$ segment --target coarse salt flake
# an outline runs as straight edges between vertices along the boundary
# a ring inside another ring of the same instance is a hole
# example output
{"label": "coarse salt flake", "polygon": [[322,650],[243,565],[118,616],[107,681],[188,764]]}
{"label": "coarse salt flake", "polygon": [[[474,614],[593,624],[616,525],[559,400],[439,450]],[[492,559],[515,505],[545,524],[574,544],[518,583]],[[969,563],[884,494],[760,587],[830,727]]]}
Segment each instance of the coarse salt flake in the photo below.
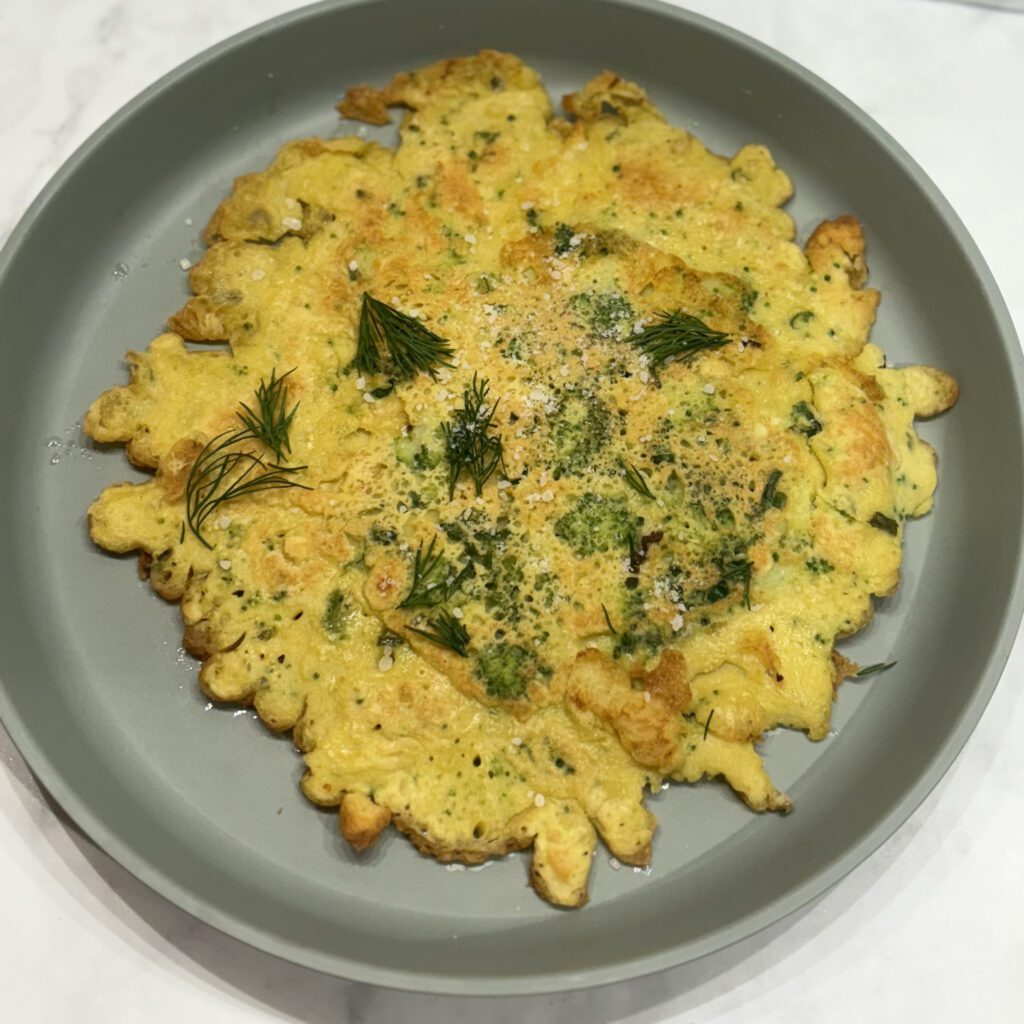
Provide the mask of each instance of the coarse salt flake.
{"label": "coarse salt flake", "polygon": [[709,382],[703,385],[702,390],[705,394],[709,395],[713,395],[715,392],[715,385]]}
{"label": "coarse salt flake", "polygon": [[684,622],[683,615],[678,614],[671,619],[670,624],[674,632],[678,632],[683,628]]}
{"label": "coarse salt flake", "polygon": [[456,607],[452,609],[452,613],[455,618],[460,620],[464,617],[464,613],[460,607]]}
{"label": "coarse salt flake", "polygon": [[218,564],[222,570],[227,571],[231,569],[232,564],[230,560],[226,559],[221,559]]}
{"label": "coarse salt flake", "polygon": [[359,269],[359,265],[357,260],[353,259],[348,262],[347,267],[349,271],[355,272]]}
{"label": "coarse salt flake", "polygon": [[363,396],[363,400],[368,403],[373,403],[375,400],[374,396],[368,392],[364,392]]}
{"label": "coarse salt flake", "polygon": [[186,258],[179,259],[179,265],[182,270],[185,271],[189,270],[191,268],[192,264],[190,260]]}
{"label": "coarse salt flake", "polygon": [[359,391],[363,391],[366,386],[366,381],[364,376],[358,376],[355,381],[355,386]]}
{"label": "coarse salt flake", "polygon": [[284,217],[281,221],[282,226],[290,230],[295,231],[301,230],[302,226],[302,221],[295,217]]}
{"label": "coarse salt flake", "polygon": [[477,240],[476,236],[473,234],[467,234],[463,236],[465,240],[471,246],[476,244]]}
{"label": "coarse salt flake", "polygon": [[608,863],[611,868],[616,871],[620,870],[621,866],[621,862],[615,857],[609,857]]}
{"label": "coarse salt flake", "polygon": [[534,806],[541,809],[545,804],[545,798],[543,794],[537,793],[534,798]]}
{"label": "coarse salt flake", "polygon": [[522,746],[523,742],[522,738],[518,736],[512,738],[511,743],[512,745],[517,747]]}
{"label": "coarse salt flake", "polygon": [[256,269],[252,271],[251,276],[252,280],[257,282],[263,280],[266,276],[265,272],[261,269]]}
{"label": "coarse salt flake", "polygon": [[231,524],[231,519],[228,515],[224,515],[219,517],[216,524],[220,529],[227,529]]}
{"label": "coarse salt flake", "polygon": [[389,654],[385,654],[378,660],[378,668],[380,672],[385,672],[391,669],[394,663],[393,657]]}

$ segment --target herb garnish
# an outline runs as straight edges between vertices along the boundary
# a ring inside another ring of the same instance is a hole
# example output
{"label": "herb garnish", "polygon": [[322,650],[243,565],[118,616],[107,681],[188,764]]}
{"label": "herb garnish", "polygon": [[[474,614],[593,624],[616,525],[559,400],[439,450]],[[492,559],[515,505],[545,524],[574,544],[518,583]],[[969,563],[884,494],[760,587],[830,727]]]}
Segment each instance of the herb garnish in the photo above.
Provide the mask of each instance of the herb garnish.
{"label": "herb garnish", "polygon": [[[237,416],[243,425],[242,429],[225,431],[208,441],[191,466],[185,490],[186,518],[189,529],[206,548],[213,549],[202,533],[203,524],[223,503],[261,491],[296,487],[310,489],[293,479],[291,475],[307,467],[282,465],[285,455],[290,452],[289,431],[298,403],[288,410],[286,379],[292,370],[278,379],[273,371],[268,383],[261,381],[256,391],[255,410],[243,402]],[[250,442],[257,442],[272,451],[277,461],[269,462],[258,450],[249,446]]]}
{"label": "herb garnish", "polygon": [[453,351],[450,343],[428,329],[422,322],[397,310],[364,292],[358,333],[356,354],[350,366],[363,374],[390,372],[397,378],[407,380],[422,371],[436,380],[438,367],[451,367]]}
{"label": "herb garnish", "polygon": [[881,530],[893,536],[898,535],[899,526],[898,522],[892,518],[880,512],[875,512],[868,521],[870,526]]}
{"label": "herb garnish", "polygon": [[459,587],[463,580],[474,574],[472,561],[469,561],[457,575],[451,576],[450,567],[440,551],[435,553],[436,538],[432,538],[425,552],[421,541],[414,558],[411,585],[407,596],[397,607],[404,608],[435,607],[445,602]]}
{"label": "herb garnish", "polygon": [[806,401],[801,401],[792,406],[791,413],[792,419],[790,429],[800,433],[809,438],[814,436],[824,428]]}
{"label": "herb garnish", "polygon": [[785,493],[778,490],[778,484],[783,474],[781,470],[775,468],[769,475],[759,503],[759,511],[762,515],[770,508],[783,509],[787,502],[787,497]]}
{"label": "herb garnish", "polygon": [[879,663],[867,666],[861,669],[855,674],[854,678],[861,678],[879,673],[893,667],[898,663],[894,661],[890,663]]}
{"label": "herb garnish", "polygon": [[490,435],[498,400],[488,407],[487,400],[489,384],[486,378],[480,379],[474,374],[472,385],[463,392],[464,407],[455,411],[453,422],[441,425],[445,443],[445,454],[449,467],[449,500],[453,498],[457,481],[464,471],[473,479],[476,496],[481,495],[484,484],[499,466],[504,474],[503,447],[501,435]]}
{"label": "herb garnish", "polygon": [[631,463],[623,462],[622,465],[624,472],[625,482],[636,492],[640,495],[651,500],[655,500],[655,496],[649,486],[646,479],[636,466]]}
{"label": "herb garnish", "polygon": [[241,411],[236,414],[247,429],[268,448],[273,452],[278,462],[283,462],[290,451],[288,435],[291,423],[298,406],[298,402],[287,412],[287,389],[284,381],[294,370],[287,371],[280,379],[276,378],[276,370],[272,370],[269,384],[261,380],[256,390],[256,412],[246,404],[241,402]]}
{"label": "herb garnish", "polygon": [[752,562],[745,558],[737,558],[732,560],[716,559],[716,564],[720,573],[720,578],[715,584],[703,591],[699,591],[695,596],[695,601],[709,604],[714,603],[727,597],[734,583],[742,583],[744,604],[748,610],[750,606],[750,589],[753,567]]}
{"label": "herb garnish", "polygon": [[406,627],[411,631],[440,646],[448,648],[461,657],[467,657],[467,649],[470,638],[467,630],[448,610],[442,610],[436,618],[428,619],[427,624],[431,629],[424,629],[413,626]]}
{"label": "herb garnish", "polygon": [[672,361],[689,362],[703,351],[720,347],[730,339],[728,335],[713,329],[698,318],[680,310],[669,312],[663,311],[656,314],[660,321],[645,327],[641,333],[632,336],[630,340],[648,356],[652,367],[656,368]]}
{"label": "herb garnish", "polygon": [[618,635],[617,631],[614,627],[611,620],[606,606],[602,603],[601,606],[606,623],[610,631],[614,635]]}
{"label": "herb garnish", "polygon": [[572,241],[574,234],[573,228],[569,225],[564,223],[558,223],[555,228],[553,249],[556,256],[561,256],[570,252],[573,248]]}
{"label": "herb garnish", "polygon": [[706,741],[711,721],[715,712],[715,708],[712,708],[704,724],[703,741]]}

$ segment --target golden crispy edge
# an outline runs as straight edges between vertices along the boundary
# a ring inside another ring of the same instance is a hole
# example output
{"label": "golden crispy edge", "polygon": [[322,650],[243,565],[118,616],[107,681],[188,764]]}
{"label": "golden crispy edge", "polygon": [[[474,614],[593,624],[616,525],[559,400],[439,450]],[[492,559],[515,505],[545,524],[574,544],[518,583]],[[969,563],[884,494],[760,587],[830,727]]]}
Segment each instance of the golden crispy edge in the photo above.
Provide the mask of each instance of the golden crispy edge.
{"label": "golden crispy edge", "polygon": [[378,126],[390,123],[391,117],[388,108],[387,92],[362,83],[349,88],[343,99],[336,104],[336,108],[341,115],[347,118]]}

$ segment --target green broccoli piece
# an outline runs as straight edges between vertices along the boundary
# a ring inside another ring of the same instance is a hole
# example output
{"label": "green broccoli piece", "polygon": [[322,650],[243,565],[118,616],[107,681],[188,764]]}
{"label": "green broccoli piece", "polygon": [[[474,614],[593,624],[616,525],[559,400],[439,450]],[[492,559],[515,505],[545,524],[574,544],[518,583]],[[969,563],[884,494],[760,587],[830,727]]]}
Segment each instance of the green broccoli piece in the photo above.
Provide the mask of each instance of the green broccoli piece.
{"label": "green broccoli piece", "polygon": [[626,499],[619,497],[609,497],[588,492],[581,497],[572,509],[556,521],[554,527],[555,535],[566,542],[580,557],[616,549],[628,550],[631,541],[636,535],[641,520],[631,514]]}
{"label": "green broccoli piece", "polygon": [[371,543],[383,546],[394,544],[397,539],[397,534],[394,529],[381,527],[379,524],[372,524],[368,532],[367,538]]}
{"label": "green broccoli piece", "polygon": [[631,331],[636,320],[636,314],[627,299],[617,292],[607,293],[596,293],[588,292],[575,295],[570,301],[573,308],[584,319],[592,337],[599,340],[621,340]]}
{"label": "green broccoli piece", "polygon": [[535,672],[535,659],[533,654],[522,646],[506,643],[498,643],[487,646],[478,656],[478,673],[482,680],[489,696],[504,700],[515,700],[525,696],[530,676]]}
{"label": "green broccoli piece", "polygon": [[573,228],[569,225],[561,222],[556,225],[554,236],[554,251],[555,255],[560,256],[564,255],[572,250],[572,239],[574,236]]}
{"label": "green broccoli piece", "polygon": [[792,406],[790,429],[802,434],[808,438],[813,437],[823,429],[822,424],[806,401],[801,401]]}
{"label": "green broccoli piece", "polygon": [[396,440],[394,446],[397,460],[415,472],[422,473],[435,468],[441,462],[441,451],[436,431],[422,426],[416,426],[407,434],[403,435]]}
{"label": "green broccoli piece", "polygon": [[554,414],[551,435],[554,452],[553,468],[555,478],[577,474],[590,468],[597,453],[607,444],[611,430],[611,416],[605,405],[594,397],[584,397],[573,392],[565,397]]}

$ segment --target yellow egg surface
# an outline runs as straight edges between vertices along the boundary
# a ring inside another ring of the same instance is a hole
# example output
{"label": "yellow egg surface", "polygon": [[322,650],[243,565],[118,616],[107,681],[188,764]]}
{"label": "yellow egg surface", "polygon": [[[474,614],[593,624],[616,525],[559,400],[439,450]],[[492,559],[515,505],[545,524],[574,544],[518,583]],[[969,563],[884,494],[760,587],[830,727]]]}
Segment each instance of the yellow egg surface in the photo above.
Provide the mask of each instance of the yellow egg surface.
{"label": "yellow egg surface", "polygon": [[[954,404],[955,381],[930,367],[890,368],[868,337],[879,295],[867,287],[863,232],[851,216],[823,223],[801,250],[783,205],[793,188],[764,147],[750,144],[726,160],[666,121],[638,86],[606,72],[563,101],[567,117],[557,117],[536,73],[511,55],[487,51],[398,76],[385,90],[350,89],[341,111],[380,123],[393,105],[406,108],[396,151],[356,137],[290,142],[266,170],[241,177],[208,224],[206,256],[189,272],[193,296],[144,352],[130,353],[131,382],[99,397],[85,419],[90,437],[120,444],[152,480],[107,488],[89,510],[92,538],[107,551],[139,551],[155,591],[182,606],[186,647],[203,661],[200,682],[212,700],[252,704],[271,730],[291,730],[307,766],[302,790],[316,804],[339,807],[341,833],[361,850],[392,823],[427,855],[470,863],[532,846],[531,882],[556,905],[582,906],[598,837],[620,862],[647,864],[656,823],[643,798],[664,783],[722,776],[754,810],[788,810],[754,746],[765,731],[782,725],[825,737],[837,683],[858,668],[833,650],[871,618],[873,598],[897,587],[905,520],[929,511],[936,482],[934,455],[912,424]],[[228,342],[206,352],[184,342]]]}

